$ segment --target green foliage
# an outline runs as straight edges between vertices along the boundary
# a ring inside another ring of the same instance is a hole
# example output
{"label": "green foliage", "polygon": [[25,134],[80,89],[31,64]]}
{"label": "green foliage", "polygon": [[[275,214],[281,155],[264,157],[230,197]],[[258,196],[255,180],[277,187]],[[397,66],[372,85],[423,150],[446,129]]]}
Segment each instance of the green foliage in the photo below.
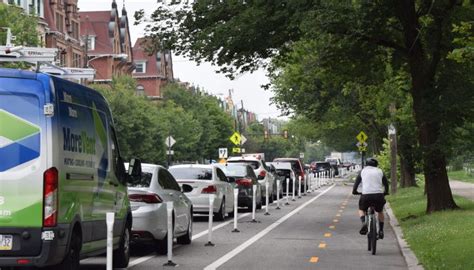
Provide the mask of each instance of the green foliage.
{"label": "green foliage", "polygon": [[179,161],[199,161],[210,158],[217,159],[219,147],[226,147],[232,130],[232,122],[229,116],[219,108],[217,101],[214,97],[197,95],[176,84],[169,84],[164,91],[165,100],[160,103],[153,103],[144,97],[135,96],[136,83],[132,78],[123,76],[114,79],[110,86],[98,85],[92,85],[105,96],[109,103],[115,120],[115,127],[118,134],[120,148],[125,159],[129,159],[133,157],[141,158],[144,162],[163,164],[167,162],[165,138],[170,135],[176,140],[176,144],[172,147],[175,153],[172,160]]}
{"label": "green foliage", "polygon": [[426,205],[423,186],[419,188],[410,188],[400,189],[396,195],[389,196],[388,200],[401,226],[405,238],[418,259],[425,269],[429,270],[440,269],[474,269],[474,263],[471,256],[474,252],[474,245],[472,245],[474,238],[474,203],[466,199],[460,197],[456,197],[456,202],[464,210],[452,210],[435,213],[427,215],[425,212]]}
{"label": "green foliage", "polygon": [[93,85],[92,87],[96,89],[102,93],[108,101],[114,118],[116,131],[118,135],[118,140],[121,152],[125,160],[133,158],[140,158],[143,162],[159,163],[164,164],[164,136],[163,131],[164,123],[158,120],[158,108],[144,98],[134,95],[136,87],[135,82],[131,77],[122,76],[114,78],[111,85]]}
{"label": "green foliage", "polygon": [[458,62],[472,62],[474,59],[474,22],[461,22],[458,24],[453,24],[453,32],[459,35],[453,41],[455,45],[461,46],[453,50],[452,50],[448,56],[448,58],[452,59]]}
{"label": "green foliage", "polygon": [[454,171],[449,171],[448,174],[450,180],[454,180],[472,183],[474,183],[474,168],[471,168],[471,172],[463,170],[465,169]]}
{"label": "green foliage", "polygon": [[[31,16],[24,13],[23,9],[12,5],[8,5],[0,3],[0,45],[5,45],[7,36],[6,30],[1,28],[10,28],[13,36],[15,36],[15,40],[11,42],[18,46],[27,46],[34,47],[39,45],[39,34],[37,30],[38,22],[38,17],[31,15]],[[0,67],[15,68],[26,68],[30,65],[23,63],[0,63]]]}

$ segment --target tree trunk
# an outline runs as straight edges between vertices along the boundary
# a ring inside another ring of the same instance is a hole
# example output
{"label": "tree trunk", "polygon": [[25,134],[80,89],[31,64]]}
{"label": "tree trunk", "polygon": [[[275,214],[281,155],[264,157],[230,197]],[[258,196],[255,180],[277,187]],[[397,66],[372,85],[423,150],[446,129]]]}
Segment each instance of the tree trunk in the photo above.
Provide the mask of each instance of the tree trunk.
{"label": "tree trunk", "polygon": [[401,178],[400,185],[402,188],[409,187],[413,187],[417,186],[415,176],[415,168],[414,163],[412,159],[406,158],[402,155],[400,155],[400,165],[401,173],[400,171]]}
{"label": "tree trunk", "polygon": [[427,206],[426,211],[431,214],[431,212],[458,208],[453,198],[448,179],[446,168],[446,162],[444,153],[440,151],[439,142],[441,124],[440,119],[435,115],[441,113],[437,110],[437,106],[440,95],[437,91],[434,86],[435,77],[440,59],[445,56],[441,51],[442,29],[444,23],[443,18],[435,17],[434,28],[430,29],[433,35],[430,53],[423,44],[420,35],[421,27],[415,5],[415,1],[409,0],[397,0],[395,3],[397,7],[397,14],[403,27],[403,32],[407,56],[411,78],[411,93],[413,100],[413,110],[417,128],[419,142],[422,148],[423,160],[423,167],[426,183],[425,188],[427,196]]}

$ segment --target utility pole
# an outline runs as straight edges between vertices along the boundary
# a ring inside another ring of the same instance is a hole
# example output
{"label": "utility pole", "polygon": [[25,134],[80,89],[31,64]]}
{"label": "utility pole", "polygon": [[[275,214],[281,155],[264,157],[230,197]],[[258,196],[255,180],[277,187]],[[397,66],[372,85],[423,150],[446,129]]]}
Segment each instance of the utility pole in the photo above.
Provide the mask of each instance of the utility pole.
{"label": "utility pole", "polygon": [[[241,100],[241,121],[238,122],[240,122],[239,126],[239,130],[240,136],[242,136],[244,120],[244,109],[243,100]],[[240,152],[241,156],[243,154],[242,151],[243,147],[242,149],[242,138],[239,143],[240,148]]]}
{"label": "utility pole", "polygon": [[[391,165],[391,176],[390,174],[391,182],[391,193],[395,194],[397,191],[397,138],[396,129],[392,122],[389,127],[388,130],[389,137],[390,141]],[[392,118],[394,117],[396,110],[395,104],[391,102],[389,109]]]}

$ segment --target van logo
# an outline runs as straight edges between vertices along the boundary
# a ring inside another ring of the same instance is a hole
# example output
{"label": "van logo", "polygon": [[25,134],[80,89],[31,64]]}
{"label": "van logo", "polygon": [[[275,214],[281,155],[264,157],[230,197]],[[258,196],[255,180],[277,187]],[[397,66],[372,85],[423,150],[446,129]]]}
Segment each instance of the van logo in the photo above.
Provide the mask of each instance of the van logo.
{"label": "van logo", "polygon": [[5,202],[5,198],[2,196],[0,196],[0,205],[3,205]]}
{"label": "van logo", "polygon": [[40,157],[40,128],[36,125],[28,121],[10,113],[4,110],[0,109],[0,172],[3,172]]}

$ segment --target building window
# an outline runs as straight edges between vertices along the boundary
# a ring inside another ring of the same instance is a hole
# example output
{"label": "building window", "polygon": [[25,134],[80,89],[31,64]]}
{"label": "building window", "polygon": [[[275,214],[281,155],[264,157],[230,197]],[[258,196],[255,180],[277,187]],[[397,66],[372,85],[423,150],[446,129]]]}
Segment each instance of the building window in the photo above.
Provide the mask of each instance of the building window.
{"label": "building window", "polygon": [[96,37],[94,36],[87,36],[87,47],[89,51],[95,50],[95,41]]}
{"label": "building window", "polygon": [[57,30],[58,31],[62,33],[63,33],[64,29],[64,16],[60,15],[62,14],[56,13],[56,18],[57,18],[56,22],[56,26]]}
{"label": "building window", "polygon": [[81,66],[81,55],[79,54],[73,53],[73,67],[75,67],[80,68]]}
{"label": "building window", "polygon": [[60,48],[58,48],[59,60],[60,60],[59,63],[61,67],[65,67],[67,64],[67,58],[66,60],[67,53],[66,49]]}
{"label": "building window", "polygon": [[134,73],[146,73],[146,62],[136,62],[135,65],[136,66],[135,69]]}
{"label": "building window", "polygon": [[136,95],[139,96],[145,96],[145,90],[143,85],[138,85],[136,89]]}
{"label": "building window", "polygon": [[72,37],[77,40],[78,40],[79,34],[79,24],[76,22],[72,22]]}

